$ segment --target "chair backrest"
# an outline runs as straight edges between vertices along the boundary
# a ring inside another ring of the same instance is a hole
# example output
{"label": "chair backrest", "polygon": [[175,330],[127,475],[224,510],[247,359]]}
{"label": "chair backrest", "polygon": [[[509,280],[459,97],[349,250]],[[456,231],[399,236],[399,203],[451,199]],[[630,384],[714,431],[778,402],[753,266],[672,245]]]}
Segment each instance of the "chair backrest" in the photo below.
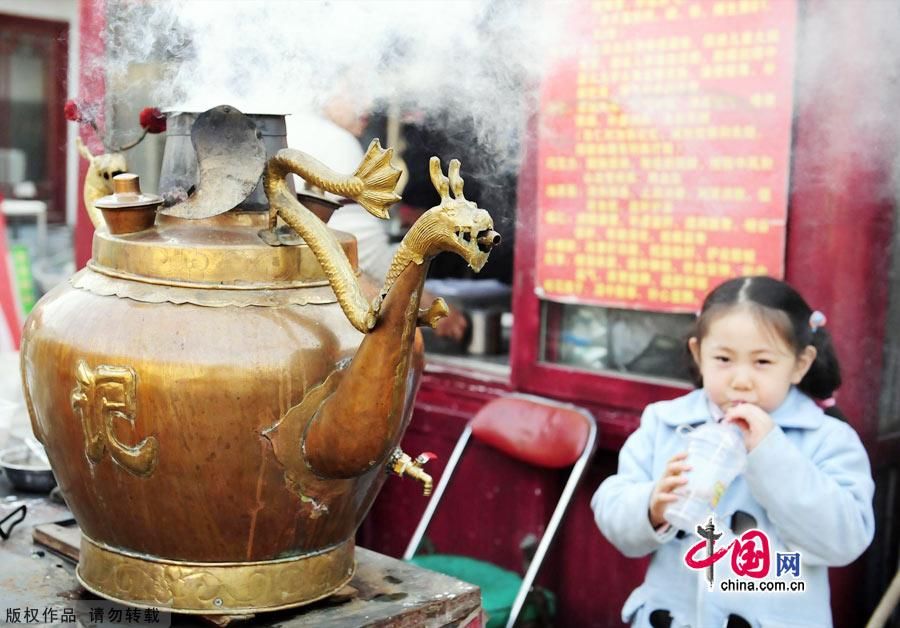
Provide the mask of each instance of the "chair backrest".
{"label": "chair backrest", "polygon": [[460,437],[443,472],[437,487],[404,553],[404,559],[409,560],[414,556],[430,522],[471,437],[507,455],[534,466],[549,468],[573,467],[570,475],[534,554],[512,607],[506,626],[513,626],[524,604],[527,595],[596,445],[597,429],[595,420],[587,410],[573,405],[531,395],[515,394],[490,401],[469,422]]}
{"label": "chair backrest", "polygon": [[471,421],[474,438],[503,452],[512,457],[533,465],[551,468],[561,468],[573,465],[583,452],[590,437],[593,421],[589,413],[577,407],[533,396],[516,395],[493,400],[484,406]]}

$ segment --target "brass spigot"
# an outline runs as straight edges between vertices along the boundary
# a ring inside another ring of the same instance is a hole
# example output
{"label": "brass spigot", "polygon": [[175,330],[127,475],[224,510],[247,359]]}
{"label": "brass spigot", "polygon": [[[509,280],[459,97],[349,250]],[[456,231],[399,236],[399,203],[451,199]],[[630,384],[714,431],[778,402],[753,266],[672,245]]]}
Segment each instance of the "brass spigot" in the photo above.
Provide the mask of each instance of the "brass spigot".
{"label": "brass spigot", "polygon": [[428,497],[431,493],[433,488],[433,478],[421,468],[429,461],[437,457],[434,453],[429,452],[425,452],[413,459],[398,447],[393,452],[389,458],[387,467],[388,471],[392,472],[401,477],[405,475],[423,484],[423,495]]}

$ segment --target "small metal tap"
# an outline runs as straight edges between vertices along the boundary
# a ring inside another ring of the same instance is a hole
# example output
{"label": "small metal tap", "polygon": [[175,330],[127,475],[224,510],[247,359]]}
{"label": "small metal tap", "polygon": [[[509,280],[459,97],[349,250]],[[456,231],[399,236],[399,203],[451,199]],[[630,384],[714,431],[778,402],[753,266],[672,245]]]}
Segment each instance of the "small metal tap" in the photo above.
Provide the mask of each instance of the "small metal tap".
{"label": "small metal tap", "polygon": [[387,470],[401,477],[405,475],[422,483],[424,496],[429,496],[433,488],[433,480],[431,476],[423,470],[423,466],[429,461],[437,457],[434,453],[429,452],[425,452],[413,459],[398,447],[393,452],[389,458],[387,466]]}

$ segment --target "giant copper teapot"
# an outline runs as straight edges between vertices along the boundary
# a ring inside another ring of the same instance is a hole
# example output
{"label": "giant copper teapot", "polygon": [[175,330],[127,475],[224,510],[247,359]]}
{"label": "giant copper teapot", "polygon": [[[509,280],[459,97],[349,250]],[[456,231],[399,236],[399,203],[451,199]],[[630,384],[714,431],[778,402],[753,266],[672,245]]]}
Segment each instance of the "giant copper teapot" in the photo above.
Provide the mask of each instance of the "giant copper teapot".
{"label": "giant copper teapot", "polygon": [[[354,534],[391,469],[431,484],[420,464],[397,448],[410,417],[423,359],[418,325],[434,324],[447,310],[440,299],[420,309],[420,294],[430,258],[442,251],[455,252],[479,270],[498,239],[488,213],[465,199],[457,160],[450,164],[447,178],[433,157],[430,176],[442,200],[416,222],[400,246],[382,286],[370,299],[360,283],[353,237],[330,230],[298,200],[288,182],[294,172],[321,189],[351,198],[379,217],[399,198],[394,190],[400,173],[375,140],[354,175],[337,174],[305,153],[285,148],[268,157],[262,133],[251,118],[225,105],[196,116],[191,131],[198,182],[188,187],[174,205],[162,208],[161,198],[140,193],[135,175],[116,176],[114,195],[91,200],[97,209],[92,258],[84,269],[43,297],[26,322],[21,352],[22,372],[34,433],[44,444],[60,487],[83,533],[77,577],[91,592],[132,605],[206,614],[239,614],[297,606],[327,596],[347,582],[354,572]],[[262,179],[264,200],[243,208]]]}

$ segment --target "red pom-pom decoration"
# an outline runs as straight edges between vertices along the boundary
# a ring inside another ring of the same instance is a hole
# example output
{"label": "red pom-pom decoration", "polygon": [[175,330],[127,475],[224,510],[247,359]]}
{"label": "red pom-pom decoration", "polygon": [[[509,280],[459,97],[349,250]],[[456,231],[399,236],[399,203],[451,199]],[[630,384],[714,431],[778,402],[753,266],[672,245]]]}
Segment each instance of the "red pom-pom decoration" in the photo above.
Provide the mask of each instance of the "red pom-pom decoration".
{"label": "red pom-pom decoration", "polygon": [[64,113],[66,120],[76,122],[82,121],[82,115],[75,101],[71,100],[67,100],[64,106]]}
{"label": "red pom-pom decoration", "polygon": [[154,107],[146,107],[140,113],[139,118],[140,126],[145,129],[148,133],[154,134],[166,131],[166,119],[159,109]]}

